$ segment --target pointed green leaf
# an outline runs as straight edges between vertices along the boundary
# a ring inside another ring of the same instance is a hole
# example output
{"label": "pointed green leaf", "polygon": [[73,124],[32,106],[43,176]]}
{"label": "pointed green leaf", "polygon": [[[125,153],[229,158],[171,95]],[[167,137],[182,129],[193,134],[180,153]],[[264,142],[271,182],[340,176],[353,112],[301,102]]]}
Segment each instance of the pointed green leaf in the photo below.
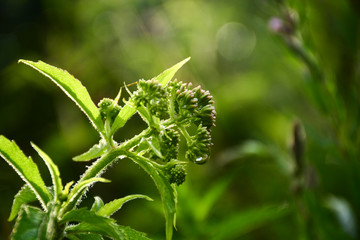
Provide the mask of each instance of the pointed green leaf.
{"label": "pointed green leaf", "polygon": [[99,216],[95,212],[82,208],[80,209],[76,209],[66,213],[60,221],[60,224],[68,222],[78,222],[81,224],[74,226],[69,226],[64,230],[68,233],[87,233],[87,232],[99,234],[110,237],[114,239],[125,239],[125,235],[117,229],[117,226],[114,220],[106,217]]}
{"label": "pointed green leaf", "polygon": [[66,71],[56,67],[52,66],[41,61],[35,62],[30,61],[26,60],[18,60],[21,62],[35,69],[44,75],[49,78],[63,90],[80,108],[86,115],[94,126],[100,133],[104,133],[104,128],[102,120],[100,116],[99,110],[93,102],[86,88],[82,85],[80,81]]}
{"label": "pointed green leaf", "polygon": [[69,195],[68,194],[68,199],[63,205],[63,206],[60,211],[60,216],[64,214],[65,214],[66,211],[70,210],[74,207],[75,207],[78,202],[86,191],[88,187],[96,182],[104,182],[106,183],[111,181],[100,177],[95,177],[84,181],[77,183],[71,191]]}
{"label": "pointed green leaf", "polygon": [[9,165],[13,167],[18,174],[28,185],[34,192],[41,204],[45,211],[47,209],[46,204],[51,200],[51,196],[41,176],[37,165],[33,162],[31,158],[26,157],[14,141],[11,141],[1,135],[0,138],[0,155],[7,161]]}
{"label": "pointed green leaf", "polygon": [[136,108],[127,103],[120,111],[118,115],[111,126],[110,135],[112,135],[120,128],[124,126],[128,119],[133,116],[136,112]]}
{"label": "pointed green leaf", "polygon": [[104,206],[104,202],[103,201],[99,196],[95,196],[94,198],[95,200],[91,208],[91,211],[97,212],[101,208]]}
{"label": "pointed green leaf", "polygon": [[46,240],[42,235],[44,225],[43,222],[46,217],[46,213],[37,208],[28,206],[24,206],[26,207],[23,207],[19,214],[19,216],[14,227],[10,238],[14,240]]}
{"label": "pointed green leaf", "polygon": [[100,142],[92,147],[86,152],[80,155],[73,158],[74,161],[88,161],[99,157],[106,152],[107,147],[106,142],[104,139],[101,139]]}
{"label": "pointed green leaf", "polygon": [[166,224],[166,240],[171,240],[173,232],[173,224],[175,224],[176,203],[177,199],[175,190],[174,186],[170,184],[168,180],[161,170],[156,167],[151,161],[141,156],[128,152],[128,157],[140,166],[150,175],[154,182],[160,194],[163,206],[165,216]]}
{"label": "pointed green leaf", "polygon": [[169,80],[170,82],[171,80],[175,74],[184,64],[190,60],[190,57],[188,57],[170,68],[166,70],[154,78],[156,80],[164,87],[168,84]]}
{"label": "pointed green leaf", "polygon": [[147,200],[151,201],[153,200],[149,197],[145,195],[141,195],[137,194],[138,195],[131,195],[118,199],[112,201],[106,204],[97,211],[97,214],[101,216],[108,217],[115,213],[117,211],[121,208],[123,204],[131,200],[133,200],[139,198],[143,198]]}
{"label": "pointed green leaf", "polygon": [[37,200],[36,196],[34,193],[26,183],[15,196],[14,199],[10,215],[8,219],[8,221],[11,221],[16,217],[20,210],[23,205],[33,201]]}
{"label": "pointed green leaf", "polygon": [[98,234],[86,233],[78,233],[80,234],[75,234],[67,235],[66,237],[71,240],[103,240],[102,236]]}
{"label": "pointed green leaf", "polygon": [[31,143],[32,147],[36,150],[42,159],[43,159],[47,166],[49,170],[52,180],[53,185],[55,190],[55,203],[60,195],[61,195],[63,187],[62,182],[60,177],[60,173],[57,166],[56,165],[49,156],[38,147],[35,144]]}
{"label": "pointed green leaf", "polygon": [[[136,108],[132,107],[132,102],[127,102],[125,106],[123,107],[114,121],[111,128],[110,135],[112,135],[120,128],[124,126],[128,119],[136,113]],[[190,60],[190,56],[182,61],[176,64],[170,68],[166,70],[154,78],[156,80],[164,87],[165,87],[175,74],[186,62]]]}

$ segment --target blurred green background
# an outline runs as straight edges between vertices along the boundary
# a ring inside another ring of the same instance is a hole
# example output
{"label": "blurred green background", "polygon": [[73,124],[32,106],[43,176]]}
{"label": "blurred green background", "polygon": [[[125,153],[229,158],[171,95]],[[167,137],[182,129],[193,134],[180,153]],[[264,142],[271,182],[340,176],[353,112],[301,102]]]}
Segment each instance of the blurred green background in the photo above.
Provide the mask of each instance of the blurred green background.
{"label": "blurred green background", "polygon": [[[178,188],[179,200],[176,239],[355,239],[359,238],[360,194],[359,145],[360,141],[359,86],[359,5],[356,1],[288,0],[228,0],[222,1],[204,0],[1,0],[0,6],[0,133],[13,140],[36,161],[46,181],[50,184],[50,177],[44,165],[29,144],[31,140],[48,153],[59,166],[64,182],[75,181],[86,168],[85,164],[72,162],[71,158],[83,152],[98,141],[98,135],[78,108],[50,81],[25,65],[17,64],[17,59],[39,60],[67,70],[85,85],[96,103],[104,97],[114,98],[120,87],[143,78],[149,79],[188,56],[193,58],[175,75],[179,80],[200,84],[212,93],[216,103],[217,125],[212,131],[214,144],[210,161],[202,166],[189,164],[187,181]],[[164,221],[158,194],[150,178],[139,167],[124,158],[103,176],[113,181],[109,184],[99,183],[92,188],[82,205],[89,206],[97,194],[106,202],[129,194],[142,193],[152,197],[157,201],[149,202],[138,200],[129,203],[113,216],[119,223],[147,233],[152,239],[164,239]],[[0,161],[0,239],[7,239],[13,224],[7,222],[13,197],[23,184],[18,176],[5,162]],[[115,140],[122,141],[140,132],[145,125],[135,116],[118,133]],[[306,155],[296,157],[292,154],[303,143],[306,135]]]}

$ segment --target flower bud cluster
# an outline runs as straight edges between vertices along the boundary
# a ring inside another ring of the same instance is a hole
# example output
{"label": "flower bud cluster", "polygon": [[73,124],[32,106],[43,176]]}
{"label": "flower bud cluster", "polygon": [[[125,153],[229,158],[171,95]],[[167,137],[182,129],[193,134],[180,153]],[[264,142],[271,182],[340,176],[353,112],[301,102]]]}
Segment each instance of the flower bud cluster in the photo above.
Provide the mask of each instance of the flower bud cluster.
{"label": "flower bud cluster", "polygon": [[106,119],[110,119],[112,123],[113,122],[119,113],[121,109],[121,107],[116,104],[114,104],[114,100],[107,98],[103,98],[98,104],[98,105],[100,111],[100,115],[103,121],[105,121]]}
{"label": "flower bud cluster", "polygon": [[203,125],[199,125],[196,131],[195,135],[191,136],[191,140],[188,144],[188,149],[185,156],[189,161],[199,164],[202,164],[206,162],[210,155],[210,149],[212,145],[210,132],[209,132],[207,128],[202,126]]}
{"label": "flower bud cluster", "polygon": [[202,90],[200,86],[193,88],[191,83],[185,83],[174,81],[169,84],[168,91],[171,96],[172,101],[173,99],[174,108],[177,120],[182,123],[189,124],[194,123],[198,126],[200,124],[208,129],[212,126],[215,126],[216,113],[215,111],[214,102],[209,92],[209,91]]}
{"label": "flower bud cluster", "polygon": [[170,184],[175,183],[176,185],[180,185],[185,181],[186,177],[186,172],[184,166],[181,164],[169,164],[169,166],[166,166],[165,171],[165,175],[168,179],[170,183]]}
{"label": "flower bud cluster", "polygon": [[136,107],[144,106],[149,110],[151,114],[158,117],[162,117],[166,116],[167,112],[167,93],[160,83],[155,80],[150,80],[146,81],[141,79],[137,84],[138,90],[133,93],[132,99]]}
{"label": "flower bud cluster", "polygon": [[[162,158],[161,160],[165,162],[169,162],[178,158],[180,135],[176,130],[172,129],[165,129],[160,132],[159,137],[160,153],[161,151]],[[151,153],[150,154],[150,158],[154,160],[158,160],[160,158],[153,152]]]}

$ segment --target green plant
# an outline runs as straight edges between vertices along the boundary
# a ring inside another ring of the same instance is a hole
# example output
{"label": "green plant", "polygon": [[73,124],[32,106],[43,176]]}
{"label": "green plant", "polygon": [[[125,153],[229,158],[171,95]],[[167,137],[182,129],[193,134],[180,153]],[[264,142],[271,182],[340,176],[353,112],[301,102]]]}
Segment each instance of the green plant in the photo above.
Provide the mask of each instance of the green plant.
{"label": "green plant", "polygon": [[[83,111],[100,135],[100,141],[85,153],[72,159],[76,161],[89,161],[93,159],[97,159],[85,172],[76,184],[70,182],[63,187],[58,168],[47,154],[34,144],[30,143],[45,162],[51,174],[53,186],[47,187],[41,177],[37,166],[30,158],[26,157],[16,144],[0,135],[0,154],[16,171],[26,183],[15,197],[9,220],[17,219],[12,234],[12,239],[86,239],[103,239],[103,237],[114,239],[148,239],[145,234],[124,226],[119,226],[110,216],[122,206],[127,201],[139,198],[151,200],[148,196],[140,195],[131,195],[104,204],[100,197],[96,197],[91,209],[77,207],[90,187],[96,182],[109,182],[109,180],[100,177],[106,168],[118,160],[127,157],[144,169],[152,178],[161,196],[166,223],[166,239],[171,240],[175,223],[176,203],[176,190],[175,185],[183,184],[186,174],[185,167],[188,162],[180,161],[179,150],[180,135],[184,136],[187,146],[185,157],[188,161],[201,164],[209,158],[211,142],[210,127],[214,125],[216,115],[212,98],[208,91],[204,91],[199,87],[193,88],[191,84],[171,80],[176,72],[190,59],[188,58],[168,69],[156,77],[148,81],[140,80],[137,85],[137,91],[131,92],[125,87],[129,91],[130,97],[121,108],[118,104],[121,96],[121,90],[114,100],[105,98],[96,106],[91,99],[86,89],[80,82],[67,72],[40,61],[34,62],[20,59],[20,62],[29,65],[55,82]],[[113,138],[114,134],[119,128],[123,127],[129,118],[137,112],[147,124],[147,128],[133,138],[118,144]],[[27,204],[36,200],[40,202],[42,209]],[[194,134],[190,134],[189,129],[194,125],[198,126]]]}

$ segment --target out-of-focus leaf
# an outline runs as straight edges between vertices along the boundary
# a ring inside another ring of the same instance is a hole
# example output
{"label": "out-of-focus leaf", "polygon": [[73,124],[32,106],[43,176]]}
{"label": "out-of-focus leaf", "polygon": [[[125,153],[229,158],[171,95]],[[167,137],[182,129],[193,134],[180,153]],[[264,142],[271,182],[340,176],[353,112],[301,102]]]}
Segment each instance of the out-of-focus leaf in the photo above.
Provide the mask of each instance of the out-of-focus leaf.
{"label": "out-of-focus leaf", "polygon": [[267,207],[256,208],[239,212],[229,216],[222,221],[214,223],[209,227],[208,231],[211,231],[212,240],[235,239],[255,229],[263,226],[284,216],[289,213],[289,209],[284,207],[272,206],[265,206]]}
{"label": "out-of-focus leaf", "polygon": [[52,66],[41,61],[35,62],[30,61],[26,60],[18,60],[21,62],[32,67],[44,75],[49,78],[63,90],[80,108],[86,115],[94,126],[100,133],[104,134],[104,126],[100,114],[99,110],[93,102],[88,92],[81,82],[74,77],[66,71],[56,67]]}
{"label": "out-of-focus leaf", "polygon": [[74,161],[88,161],[99,157],[106,152],[106,146],[107,148],[106,141],[103,139],[101,139],[100,142],[92,147],[86,152],[80,155],[73,158]]}
{"label": "out-of-focus leaf", "polygon": [[11,221],[16,217],[20,210],[23,205],[33,201],[37,200],[35,193],[33,192],[27,184],[26,183],[16,195],[15,195],[11,211],[8,221]]}
{"label": "out-of-focus leaf", "polygon": [[38,168],[36,164],[32,161],[31,157],[27,158],[14,141],[11,141],[1,135],[0,138],[0,155],[7,161],[9,165],[13,167],[17,173],[28,185],[33,191],[37,197],[40,202],[42,206],[45,210],[47,209],[46,205],[51,200],[51,196],[41,176]]}
{"label": "out-of-focus leaf", "polygon": [[46,225],[47,224],[43,224],[43,221],[46,216],[46,214],[40,209],[34,207],[26,206],[21,210],[18,218],[14,227],[11,235],[11,239],[18,240],[46,240],[45,237],[41,236],[41,232],[43,232],[42,227],[43,229]]}
{"label": "out-of-focus leaf", "polygon": [[52,180],[53,185],[55,190],[55,203],[59,196],[61,196],[63,188],[62,181],[60,177],[60,173],[57,166],[48,155],[44,152],[38,147],[35,144],[31,143],[32,146],[38,153],[44,161],[46,164],[49,170]]}
{"label": "out-of-focus leaf", "polygon": [[215,184],[211,188],[205,195],[203,198],[199,199],[197,206],[194,210],[196,214],[195,216],[199,222],[204,221],[210,212],[214,205],[224,194],[231,181],[231,179],[230,178],[226,178],[221,181],[220,181]]}
{"label": "out-of-focus leaf", "polygon": [[123,204],[127,202],[135,199],[142,198],[151,201],[153,200],[149,197],[144,195],[136,194],[138,195],[131,195],[118,199],[112,201],[106,204],[100,208],[97,212],[97,214],[101,216],[108,217],[115,213],[117,211],[121,208]]}

